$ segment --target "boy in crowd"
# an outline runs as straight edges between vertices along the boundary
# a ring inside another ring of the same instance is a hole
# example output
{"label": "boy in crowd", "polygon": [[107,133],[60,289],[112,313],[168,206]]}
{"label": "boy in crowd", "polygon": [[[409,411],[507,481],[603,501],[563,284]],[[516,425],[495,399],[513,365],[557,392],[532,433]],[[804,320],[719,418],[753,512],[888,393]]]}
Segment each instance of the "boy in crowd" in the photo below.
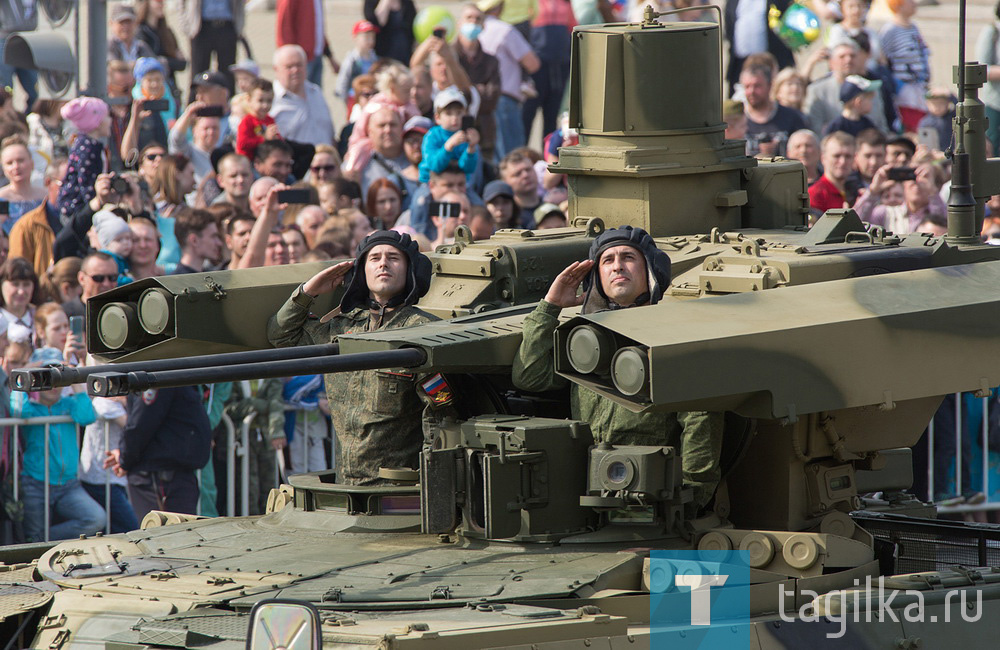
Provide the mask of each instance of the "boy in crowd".
{"label": "boy in crowd", "polygon": [[375,37],[379,30],[374,24],[366,20],[360,20],[353,26],[352,35],[355,47],[347,54],[341,66],[335,89],[335,95],[346,102],[348,115],[356,99],[352,83],[356,77],[369,73],[378,58],[374,51]]}
{"label": "boy in crowd", "polygon": [[479,161],[478,149],[479,133],[473,128],[461,128],[468,104],[463,94],[456,88],[448,88],[439,92],[434,101],[436,125],[425,135],[422,146],[422,160],[420,164],[420,183],[428,183],[431,173],[439,173],[445,169],[454,161],[466,175],[467,181],[476,168]]}
{"label": "boy in crowd", "polygon": [[265,79],[258,78],[251,83],[249,92],[248,111],[240,123],[237,133],[236,152],[253,160],[258,146],[266,140],[275,140],[281,137],[274,119],[269,115],[274,97],[273,83]]}
{"label": "boy in crowd", "polygon": [[863,131],[876,128],[875,124],[867,115],[872,111],[875,94],[881,86],[881,80],[869,80],[858,75],[849,75],[841,86],[840,93],[840,98],[842,105],[841,115],[826,126],[824,130],[824,136],[839,130],[852,136],[856,136]]}

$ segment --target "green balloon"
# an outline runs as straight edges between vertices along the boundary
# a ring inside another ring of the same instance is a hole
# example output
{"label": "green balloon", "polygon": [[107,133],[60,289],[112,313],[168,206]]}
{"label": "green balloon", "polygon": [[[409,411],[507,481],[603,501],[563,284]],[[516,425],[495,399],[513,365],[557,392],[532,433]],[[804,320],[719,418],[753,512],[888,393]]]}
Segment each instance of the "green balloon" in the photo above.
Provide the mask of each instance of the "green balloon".
{"label": "green balloon", "polygon": [[414,35],[418,43],[422,42],[433,33],[435,29],[442,28],[446,30],[446,39],[451,40],[455,33],[455,21],[452,15],[447,8],[437,5],[433,5],[420,10],[416,15],[414,20],[413,29]]}

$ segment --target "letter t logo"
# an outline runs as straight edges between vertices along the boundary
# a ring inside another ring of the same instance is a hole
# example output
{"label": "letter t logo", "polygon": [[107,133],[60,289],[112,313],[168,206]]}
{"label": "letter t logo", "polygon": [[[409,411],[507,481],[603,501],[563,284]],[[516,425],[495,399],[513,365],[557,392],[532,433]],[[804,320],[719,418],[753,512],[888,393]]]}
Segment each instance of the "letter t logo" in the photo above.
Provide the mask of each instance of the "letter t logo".
{"label": "letter t logo", "polygon": [[691,625],[707,626],[711,624],[711,610],[710,591],[711,587],[725,585],[729,575],[676,575],[675,580],[675,586],[686,586],[691,588]]}

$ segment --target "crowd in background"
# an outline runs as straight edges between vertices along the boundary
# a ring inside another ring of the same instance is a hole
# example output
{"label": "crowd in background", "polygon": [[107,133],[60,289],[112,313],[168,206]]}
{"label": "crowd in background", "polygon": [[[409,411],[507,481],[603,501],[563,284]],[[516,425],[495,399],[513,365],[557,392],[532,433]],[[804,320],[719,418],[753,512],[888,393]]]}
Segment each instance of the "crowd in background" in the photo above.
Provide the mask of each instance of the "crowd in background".
{"label": "crowd in background", "polygon": [[[248,34],[243,0],[181,0],[176,33],[166,20],[163,0],[109,5],[106,99],[38,100],[30,72],[0,66],[0,85],[25,84],[30,104],[16,108],[9,89],[0,89],[0,346],[4,346],[3,371],[38,363],[90,363],[78,325],[89,299],[116,286],[157,275],[278,265],[350,257],[359,241],[375,229],[407,232],[425,251],[453,243],[457,235],[479,241],[504,228],[547,228],[568,226],[566,179],[546,167],[578,139],[565,114],[573,26],[638,18],[646,1],[623,7],[603,0],[483,0],[454,7],[453,35],[419,22],[413,0],[365,0],[349,33],[325,34],[322,1],[277,0],[274,34]],[[799,159],[806,167],[814,216],[832,208],[853,207],[864,220],[896,232],[943,232],[950,170],[947,158],[955,99],[950,89],[929,87],[930,53],[913,21],[916,0],[888,0],[889,20],[870,25],[864,0],[814,1],[823,26],[823,41],[796,53],[768,26],[768,2],[728,0],[723,16],[728,47],[726,137],[746,139],[748,155]],[[197,387],[184,392],[88,399],[78,387],[4,397],[5,416],[68,415],[85,431],[80,445],[74,424],[51,427],[48,504],[44,502],[41,427],[21,428],[21,503],[11,500],[12,458],[3,455],[6,541],[40,539],[43,508],[51,509],[53,539],[103,529],[104,481],[111,472],[113,530],[132,529],[151,508],[217,514],[226,501],[224,412],[234,423],[252,415],[250,511],[261,512],[275,477],[274,450],[283,455],[289,472],[328,469],[333,441],[321,376]],[[1000,118],[1000,65],[996,23],[980,38],[977,57],[991,65],[984,97],[990,117]],[[159,449],[146,429],[176,425],[198,430],[206,443],[193,450]],[[255,39],[276,39],[271,79],[250,56]],[[664,20],[711,20],[698,1],[659,2],[659,9],[690,8]],[[990,201],[986,237],[1000,231],[1000,201]],[[201,483],[180,485],[173,473],[198,470]],[[348,123],[335,125],[331,109],[339,101],[347,111]],[[333,88],[320,86],[327,64],[337,73]],[[112,454],[104,454],[104,428],[110,430]]]}
{"label": "crowd in background", "polygon": [[[747,0],[730,0],[724,17],[729,40],[728,83],[731,97],[723,103],[728,138],[746,138],[748,154],[763,158],[783,156],[801,161],[806,170],[812,221],[830,209],[853,208],[863,221],[896,234],[921,232],[939,236],[947,233],[947,203],[951,182],[951,162],[947,153],[953,145],[952,123],[956,100],[954,86],[930,86],[931,52],[914,20],[920,4],[917,0],[886,0],[882,21],[869,21],[870,6],[863,0],[845,0],[811,3],[824,26],[822,42],[796,53],[767,26],[767,6]],[[920,498],[951,504],[974,504],[1000,499],[1000,408],[994,393],[985,409],[971,395],[947,399],[934,419],[936,434],[930,451],[926,432],[914,452],[914,491]],[[991,21],[979,33],[971,59],[987,65],[987,82],[981,94],[990,123],[987,133],[987,155],[1000,150],[1000,2]],[[1000,243],[1000,195],[987,201],[982,236],[989,243]],[[980,433],[984,416],[988,418],[989,444],[984,450]],[[982,453],[988,454],[988,477],[983,477]],[[962,427],[961,445],[956,444],[956,427]],[[935,484],[928,484],[930,462]]]}

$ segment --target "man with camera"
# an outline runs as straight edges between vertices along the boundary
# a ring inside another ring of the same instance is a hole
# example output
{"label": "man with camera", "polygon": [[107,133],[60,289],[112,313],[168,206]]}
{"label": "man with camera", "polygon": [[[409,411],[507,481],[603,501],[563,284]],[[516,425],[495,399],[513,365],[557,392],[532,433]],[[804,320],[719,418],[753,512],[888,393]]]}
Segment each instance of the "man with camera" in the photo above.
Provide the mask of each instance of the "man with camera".
{"label": "man with camera", "polygon": [[[208,105],[203,102],[196,101],[189,104],[170,130],[167,143],[171,154],[182,154],[189,159],[194,167],[196,182],[200,183],[202,179],[212,173],[211,153],[216,147],[221,134],[221,123],[222,107]],[[189,127],[191,131],[191,140],[186,139]]]}
{"label": "man with camera", "polygon": [[140,215],[144,210],[141,193],[136,179],[130,174],[103,173],[98,176],[94,186],[96,195],[72,215],[68,224],[64,226],[55,239],[54,256],[57,260],[69,256],[84,257],[91,248],[87,235],[93,224],[93,216],[107,204],[119,205],[124,208],[132,215]]}
{"label": "man with camera", "polygon": [[[938,225],[946,224],[947,208],[939,193],[932,164],[924,164],[916,168],[906,167],[894,167],[887,163],[875,173],[868,191],[859,198],[853,207],[862,220],[884,228],[896,234],[905,234],[916,231],[926,219]],[[901,195],[902,202],[898,201],[900,185],[902,190]]]}

